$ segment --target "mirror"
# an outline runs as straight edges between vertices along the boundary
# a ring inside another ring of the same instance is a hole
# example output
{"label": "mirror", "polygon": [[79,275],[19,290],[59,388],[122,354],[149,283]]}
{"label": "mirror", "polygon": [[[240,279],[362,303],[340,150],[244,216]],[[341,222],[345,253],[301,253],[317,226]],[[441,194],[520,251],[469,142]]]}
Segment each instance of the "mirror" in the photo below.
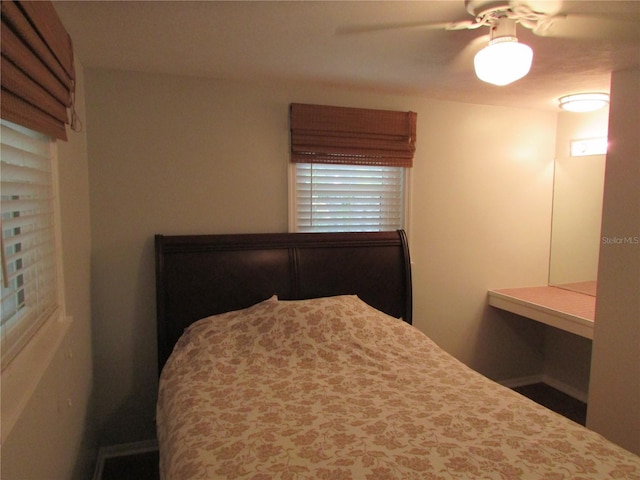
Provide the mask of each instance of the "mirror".
{"label": "mirror", "polygon": [[552,228],[549,279],[549,284],[595,296],[599,251],[604,178],[605,155],[588,155],[573,157],[563,157],[555,159],[553,195]]}
{"label": "mirror", "polygon": [[598,259],[600,251],[600,233],[602,214],[602,201],[604,193],[604,171],[606,154],[596,154],[588,149],[595,143],[591,140],[598,139],[604,140],[599,147],[602,151],[606,150],[606,141],[609,119],[609,108],[604,108],[594,112],[584,113],[561,112],[558,116],[558,122],[556,130],[556,151],[553,180],[553,199],[551,221],[551,246],[549,254],[549,285],[563,288],[595,296],[598,273]]}

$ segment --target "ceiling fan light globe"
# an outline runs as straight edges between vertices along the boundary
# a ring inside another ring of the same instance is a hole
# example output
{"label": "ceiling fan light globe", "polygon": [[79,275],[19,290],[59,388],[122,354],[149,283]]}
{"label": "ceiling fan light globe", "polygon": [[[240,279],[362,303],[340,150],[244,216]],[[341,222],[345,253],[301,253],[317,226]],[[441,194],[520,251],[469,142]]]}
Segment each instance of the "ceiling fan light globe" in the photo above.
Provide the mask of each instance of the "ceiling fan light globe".
{"label": "ceiling fan light globe", "polygon": [[489,45],[476,54],[474,58],[474,66],[477,77],[481,80],[485,82],[500,86],[507,85],[527,75],[531,67],[533,56],[533,52],[531,48],[525,44],[519,43],[515,37],[501,37],[489,43]]}

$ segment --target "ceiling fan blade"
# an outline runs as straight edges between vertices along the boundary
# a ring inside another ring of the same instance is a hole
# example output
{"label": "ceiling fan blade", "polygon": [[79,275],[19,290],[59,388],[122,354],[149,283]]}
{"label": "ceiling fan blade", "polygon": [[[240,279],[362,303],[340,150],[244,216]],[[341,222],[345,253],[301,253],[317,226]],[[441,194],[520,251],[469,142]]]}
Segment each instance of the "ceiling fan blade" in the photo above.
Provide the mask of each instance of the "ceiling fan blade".
{"label": "ceiling fan blade", "polygon": [[476,22],[469,20],[464,20],[466,21],[452,22],[445,26],[445,30],[467,30],[465,29],[471,30],[476,29],[485,25],[482,23]]}
{"label": "ceiling fan blade", "polygon": [[617,19],[594,15],[569,14],[567,15],[559,15],[540,21],[533,31],[536,35],[544,37],[602,40],[604,39],[617,40],[640,41],[640,24],[637,20]]}
{"label": "ceiling fan blade", "polygon": [[355,34],[372,33],[380,31],[403,29],[441,30],[460,30],[477,28],[482,25],[469,20],[455,22],[415,22],[395,23],[372,25],[356,25],[336,28],[336,34],[343,35]]}

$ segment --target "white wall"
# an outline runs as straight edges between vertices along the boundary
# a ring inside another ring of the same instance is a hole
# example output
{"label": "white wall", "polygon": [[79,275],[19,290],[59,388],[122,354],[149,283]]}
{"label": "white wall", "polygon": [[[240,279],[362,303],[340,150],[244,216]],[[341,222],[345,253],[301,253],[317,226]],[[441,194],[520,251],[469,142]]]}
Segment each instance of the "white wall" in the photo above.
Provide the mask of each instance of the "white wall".
{"label": "white wall", "polygon": [[609,123],[609,151],[606,165],[598,285],[590,385],[587,426],[640,456],[640,162],[640,70],[636,70],[616,72],[612,75]]}
{"label": "white wall", "polygon": [[[59,173],[63,258],[67,315],[73,317],[73,322],[59,350],[44,375],[30,401],[2,447],[2,461],[0,477],[4,480],[87,479],[91,473],[95,456],[96,439],[91,402],[92,394],[92,356],[90,302],[90,226],[88,164],[85,131],[79,133],[68,131],[69,142],[58,142]],[[86,124],[83,68],[78,64],[76,68],[77,77],[76,104],[78,113]]]}
{"label": "white wall", "polygon": [[546,284],[548,272],[548,249],[550,229],[551,195],[556,119],[555,113],[428,101],[420,104],[418,145],[420,155],[413,170],[413,190],[411,236],[411,251],[414,264],[414,323],[440,345],[473,368],[498,381],[540,373],[541,367],[544,329],[535,322],[486,306],[487,289]]}
{"label": "white wall", "polygon": [[490,288],[546,283],[551,209],[552,170],[556,113],[459,104],[413,97],[300,85],[247,84],[91,69],[87,74],[92,234],[92,301],[94,324],[96,405],[103,444],[133,441],[154,436],[154,408],[157,389],[153,234],[275,232],[287,230],[288,104],[297,102],[418,111],[418,137],[412,188],[410,244],[414,266],[414,323],[452,353],[491,378],[500,379],[536,374],[542,371],[544,328],[531,322],[486,306],[486,291]]}

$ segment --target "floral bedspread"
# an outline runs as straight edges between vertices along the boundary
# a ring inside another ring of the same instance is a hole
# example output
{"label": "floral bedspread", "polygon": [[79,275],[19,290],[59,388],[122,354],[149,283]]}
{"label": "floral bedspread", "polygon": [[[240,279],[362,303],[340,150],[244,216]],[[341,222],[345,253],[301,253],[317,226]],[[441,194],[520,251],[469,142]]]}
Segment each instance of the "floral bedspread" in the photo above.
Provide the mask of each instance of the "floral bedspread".
{"label": "floral bedspread", "polygon": [[417,329],[373,309],[353,295],[285,303],[274,298],[249,308],[204,319],[192,325],[180,339],[161,376],[157,414],[162,479],[167,480],[208,479],[363,479],[374,480],[399,479],[640,479],[640,459],[594,433],[479,375],[446,353]]}

